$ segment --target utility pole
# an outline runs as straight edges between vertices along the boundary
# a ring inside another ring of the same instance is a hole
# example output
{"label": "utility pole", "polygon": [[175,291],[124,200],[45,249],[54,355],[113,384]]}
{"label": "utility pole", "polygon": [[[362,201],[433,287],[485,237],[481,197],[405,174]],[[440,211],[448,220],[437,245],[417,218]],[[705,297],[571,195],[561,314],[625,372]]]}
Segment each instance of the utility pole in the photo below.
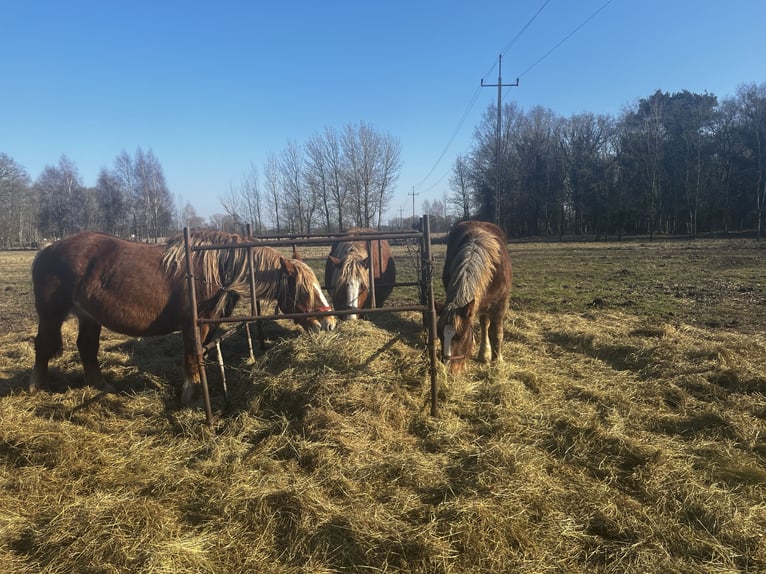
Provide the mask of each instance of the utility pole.
{"label": "utility pole", "polygon": [[498,57],[498,79],[497,84],[486,84],[481,79],[481,87],[497,87],[497,110],[496,133],[496,178],[495,197],[494,214],[495,224],[499,226],[499,206],[501,195],[500,191],[501,181],[501,164],[500,159],[501,153],[501,141],[502,131],[501,127],[502,117],[502,87],[516,87],[520,84],[518,77],[514,83],[510,84],[503,84],[501,72],[502,64],[502,53]]}
{"label": "utility pole", "polygon": [[412,188],[412,192],[407,194],[412,196],[412,212],[413,224],[415,221],[415,196],[419,196],[421,194],[414,191],[414,185]]}
{"label": "utility pole", "polygon": [[400,205],[399,212],[400,216],[399,225],[400,230],[403,226],[403,209]]}

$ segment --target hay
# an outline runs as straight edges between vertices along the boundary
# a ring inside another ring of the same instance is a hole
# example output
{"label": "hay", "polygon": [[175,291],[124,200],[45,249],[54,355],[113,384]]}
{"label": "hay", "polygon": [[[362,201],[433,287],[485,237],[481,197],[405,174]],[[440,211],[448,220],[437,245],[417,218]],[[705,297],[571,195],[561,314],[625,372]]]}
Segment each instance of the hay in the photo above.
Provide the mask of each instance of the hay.
{"label": "hay", "polygon": [[67,326],[64,357],[54,367],[58,390],[30,396],[23,389],[32,358],[30,337],[0,335],[6,389],[0,400],[0,563],[2,572],[444,572],[754,572],[766,569],[766,399],[764,395],[766,344],[762,333],[726,331],[683,322],[637,316],[612,308],[583,307],[579,312],[552,313],[518,308],[506,318],[505,363],[484,365],[471,361],[464,375],[449,379],[440,371],[441,418],[431,419],[424,348],[417,315],[394,321],[343,322],[336,331],[312,336],[286,326],[251,363],[244,358],[241,334],[227,340],[230,405],[224,406],[213,368],[209,375],[219,416],[215,434],[207,431],[201,410],[175,408],[172,388],[179,371],[177,337],[138,341],[106,334],[103,359],[106,377],[129,381],[127,393],[107,395],[81,385],[71,324]]}

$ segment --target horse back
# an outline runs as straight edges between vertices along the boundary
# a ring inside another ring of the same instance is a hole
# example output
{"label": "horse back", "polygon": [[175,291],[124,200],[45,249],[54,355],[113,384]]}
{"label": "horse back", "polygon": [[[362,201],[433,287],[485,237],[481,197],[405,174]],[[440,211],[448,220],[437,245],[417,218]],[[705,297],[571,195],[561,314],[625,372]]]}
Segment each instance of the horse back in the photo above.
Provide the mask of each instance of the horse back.
{"label": "horse back", "polygon": [[[168,280],[161,263],[162,247],[134,242],[95,232],[82,232],[51,244],[38,254],[33,264],[32,275],[36,307],[41,318],[53,314],[64,317],[70,312],[87,317],[114,331],[130,335],[164,334],[180,329],[186,297],[180,296],[184,287],[181,283],[175,285]],[[169,304],[170,300],[178,301],[177,309]]]}
{"label": "horse back", "polygon": [[507,247],[507,239],[502,229],[492,223],[481,221],[464,221],[455,225],[449,234],[447,240],[447,250],[443,272],[443,282],[446,290],[455,281],[475,280],[479,277],[458,277],[461,264],[466,256],[468,243],[472,243],[485,250],[492,264],[474,270],[476,275],[481,275],[482,281],[476,281],[476,285],[486,285],[481,292],[475,292],[474,296],[480,303],[480,309],[484,309],[491,305],[507,302],[511,290],[512,280],[512,266]]}

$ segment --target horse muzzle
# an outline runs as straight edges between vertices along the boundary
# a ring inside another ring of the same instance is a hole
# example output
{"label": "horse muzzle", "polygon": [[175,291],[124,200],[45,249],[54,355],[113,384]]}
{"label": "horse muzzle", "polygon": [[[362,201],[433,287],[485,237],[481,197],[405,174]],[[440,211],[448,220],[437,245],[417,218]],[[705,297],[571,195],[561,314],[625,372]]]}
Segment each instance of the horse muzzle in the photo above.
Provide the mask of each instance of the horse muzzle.
{"label": "horse muzzle", "polygon": [[451,373],[456,374],[462,371],[465,364],[466,355],[455,355],[453,356],[442,356],[442,363],[447,366]]}

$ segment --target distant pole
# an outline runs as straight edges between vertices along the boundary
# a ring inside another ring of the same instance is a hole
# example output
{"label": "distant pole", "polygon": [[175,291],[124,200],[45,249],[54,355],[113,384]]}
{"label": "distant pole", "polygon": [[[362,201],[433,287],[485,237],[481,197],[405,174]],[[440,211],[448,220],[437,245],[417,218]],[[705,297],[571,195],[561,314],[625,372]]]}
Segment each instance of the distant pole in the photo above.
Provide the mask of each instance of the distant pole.
{"label": "distant pole", "polygon": [[501,182],[501,169],[500,165],[502,128],[501,130],[502,115],[501,111],[502,99],[502,87],[515,87],[519,85],[519,79],[517,78],[514,84],[503,84],[501,72],[502,64],[502,53],[498,57],[498,79],[497,84],[486,84],[481,79],[481,87],[497,87],[497,110],[496,133],[496,180],[494,214],[495,224],[499,225],[499,204],[501,196],[500,190]]}
{"label": "distant pole", "polygon": [[403,209],[400,205],[399,211],[400,215],[399,226],[400,230],[403,226]]}
{"label": "distant pole", "polygon": [[413,222],[414,224],[415,216],[415,196],[419,196],[421,194],[414,191],[414,185],[412,188],[412,192],[407,194],[412,196],[412,212]]}

